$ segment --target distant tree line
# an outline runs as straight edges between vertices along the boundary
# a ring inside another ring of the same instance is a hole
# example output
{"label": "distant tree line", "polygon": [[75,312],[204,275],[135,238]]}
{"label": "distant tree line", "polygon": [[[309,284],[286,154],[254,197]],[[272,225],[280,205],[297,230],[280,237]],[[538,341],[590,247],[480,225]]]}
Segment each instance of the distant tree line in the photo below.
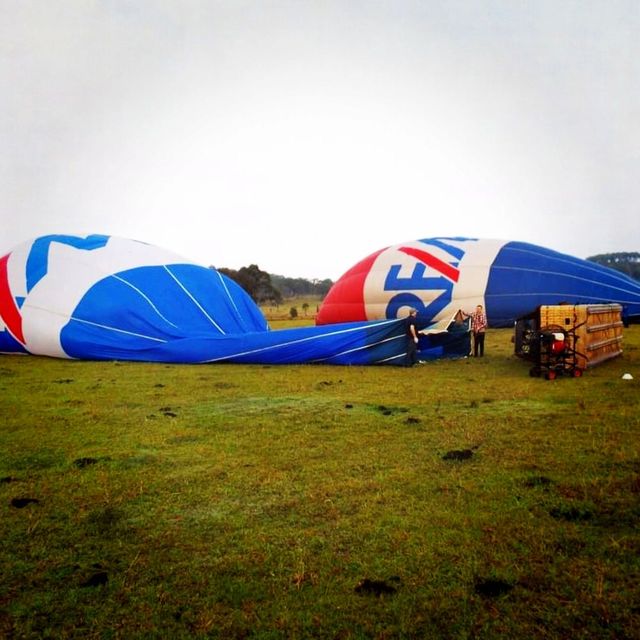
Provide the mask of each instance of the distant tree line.
{"label": "distant tree line", "polygon": [[309,280],[302,278],[288,278],[283,276],[271,274],[261,270],[257,265],[253,264],[247,267],[243,267],[238,270],[223,268],[216,269],[221,273],[232,279],[244,289],[257,304],[271,303],[277,305],[282,303],[283,299],[287,298],[309,296],[316,296],[324,298],[333,284],[330,279],[322,280]]}
{"label": "distant tree line", "polygon": [[333,284],[333,281],[329,279],[320,280],[316,279],[310,280],[302,278],[291,278],[279,275],[271,274],[271,281],[276,288],[280,291],[284,298],[311,296],[324,298]]}
{"label": "distant tree line", "polygon": [[597,263],[601,265],[615,269],[635,279],[640,280],[640,252],[621,252],[617,253],[612,253],[600,254],[586,258],[588,260]]}

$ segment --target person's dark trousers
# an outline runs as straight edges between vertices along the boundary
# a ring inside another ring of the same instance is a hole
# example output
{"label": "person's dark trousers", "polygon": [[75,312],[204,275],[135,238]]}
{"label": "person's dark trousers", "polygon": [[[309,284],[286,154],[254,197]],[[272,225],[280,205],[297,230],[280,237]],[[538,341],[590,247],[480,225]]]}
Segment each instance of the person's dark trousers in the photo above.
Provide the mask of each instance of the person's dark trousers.
{"label": "person's dark trousers", "polygon": [[478,333],[474,333],[474,356],[476,357],[480,356],[481,358],[484,354],[484,346],[485,332],[480,332]]}
{"label": "person's dark trousers", "polygon": [[405,366],[410,367],[417,363],[418,358],[417,355],[417,346],[413,339],[410,339],[407,344],[407,350]]}

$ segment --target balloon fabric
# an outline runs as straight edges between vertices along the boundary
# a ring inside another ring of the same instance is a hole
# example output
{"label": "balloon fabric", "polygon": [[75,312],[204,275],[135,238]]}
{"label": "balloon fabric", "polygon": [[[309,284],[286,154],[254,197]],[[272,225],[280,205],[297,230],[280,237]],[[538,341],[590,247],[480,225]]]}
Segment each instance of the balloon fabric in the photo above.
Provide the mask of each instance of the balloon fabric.
{"label": "balloon fabric", "polygon": [[342,322],[398,318],[407,313],[409,308],[416,308],[420,319],[426,323],[452,317],[459,308],[471,313],[478,304],[484,305],[490,327],[510,327],[518,319],[542,305],[620,303],[623,308],[623,319],[627,322],[640,322],[640,282],[612,269],[539,246],[522,242],[455,237],[451,238],[428,238],[395,245],[376,251],[353,266],[332,287],[321,306],[316,321],[320,325]]}
{"label": "balloon fabric", "polygon": [[[67,235],[49,235],[24,243],[0,259],[0,353],[22,353],[67,358],[99,360],[124,360],[181,363],[232,362],[270,364],[323,363],[348,365],[403,364],[406,351],[404,320],[394,318],[371,322],[342,323],[328,327],[305,327],[271,331],[260,309],[241,287],[215,269],[201,266],[163,249],[141,242],[103,235],[82,237]],[[424,335],[425,357],[454,357],[468,354],[468,334],[457,332],[447,341],[447,331],[437,326],[433,339]]]}

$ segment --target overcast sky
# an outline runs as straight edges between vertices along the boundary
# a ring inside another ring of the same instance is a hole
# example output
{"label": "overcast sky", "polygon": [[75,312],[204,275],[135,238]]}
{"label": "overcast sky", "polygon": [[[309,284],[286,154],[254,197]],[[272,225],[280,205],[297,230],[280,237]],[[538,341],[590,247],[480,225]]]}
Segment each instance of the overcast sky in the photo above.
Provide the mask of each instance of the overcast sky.
{"label": "overcast sky", "polygon": [[155,243],[206,265],[236,268],[256,262],[265,271],[295,277],[335,279],[367,254],[390,244],[426,237],[456,235],[529,241],[581,257],[609,251],[640,251],[640,4],[637,0],[399,0],[377,1],[343,0],[0,0],[0,256],[22,241],[47,233],[106,233]]}

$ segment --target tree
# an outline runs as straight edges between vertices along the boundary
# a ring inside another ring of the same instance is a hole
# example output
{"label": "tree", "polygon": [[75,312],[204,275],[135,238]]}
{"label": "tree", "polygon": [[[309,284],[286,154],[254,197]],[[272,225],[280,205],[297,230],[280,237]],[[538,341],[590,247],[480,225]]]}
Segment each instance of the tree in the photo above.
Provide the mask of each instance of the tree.
{"label": "tree", "polygon": [[589,257],[586,259],[601,265],[615,269],[635,279],[640,280],[640,252],[620,252],[616,253],[599,254],[594,256]]}
{"label": "tree", "polygon": [[259,269],[257,265],[253,264],[238,270],[219,267],[218,271],[231,278],[237,283],[259,304],[270,302],[276,305],[281,304],[284,298],[311,296],[324,298],[333,285],[333,281],[329,279],[320,280],[316,279],[310,280],[302,278],[291,278],[273,274],[269,274]]}
{"label": "tree", "polygon": [[275,274],[271,274],[271,280],[276,288],[280,291],[285,298],[309,296],[316,296],[324,298],[333,284],[330,279],[320,280],[310,280],[302,278],[291,278]]}
{"label": "tree", "polygon": [[274,287],[269,274],[259,269],[258,265],[252,264],[253,265],[236,270],[224,268],[219,268],[218,271],[229,277],[242,287],[251,297],[258,304],[268,302],[272,302],[278,304],[282,302],[282,295],[279,290]]}

